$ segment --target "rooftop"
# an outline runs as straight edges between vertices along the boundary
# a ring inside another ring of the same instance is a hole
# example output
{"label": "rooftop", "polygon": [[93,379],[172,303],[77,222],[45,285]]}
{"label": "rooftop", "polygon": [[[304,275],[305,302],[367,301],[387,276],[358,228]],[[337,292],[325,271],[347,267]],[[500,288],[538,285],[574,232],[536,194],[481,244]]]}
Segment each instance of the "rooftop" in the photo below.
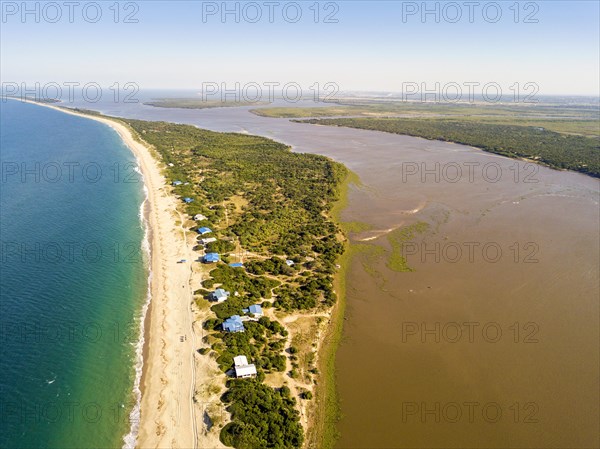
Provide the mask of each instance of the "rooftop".
{"label": "rooftop", "polygon": [[220,259],[220,257],[218,253],[208,253],[203,257],[203,261],[206,262],[218,262]]}
{"label": "rooftop", "polygon": [[237,378],[244,377],[249,377],[253,376],[257,374],[256,368],[254,364],[248,364],[247,358],[243,355],[238,356],[234,357],[234,367]]}
{"label": "rooftop", "polygon": [[261,314],[263,313],[262,308],[260,305],[256,304],[255,305],[251,305],[249,308],[249,312],[253,314]]}
{"label": "rooftop", "polygon": [[251,365],[241,366],[237,366],[235,367],[236,377],[240,378],[241,377],[249,377],[253,376],[257,374],[257,372],[256,368],[254,364],[249,364]]}
{"label": "rooftop", "polygon": [[244,366],[248,365],[248,361],[246,356],[242,355],[240,355],[235,357],[234,358],[234,362],[235,366]]}
{"label": "rooftop", "polygon": [[227,291],[221,288],[218,289],[217,289],[213,292],[212,296],[217,299],[230,297],[228,296],[231,294]]}
{"label": "rooftop", "polygon": [[245,329],[242,321],[240,316],[238,315],[234,315],[224,321],[223,324],[223,330],[230,332],[244,332]]}

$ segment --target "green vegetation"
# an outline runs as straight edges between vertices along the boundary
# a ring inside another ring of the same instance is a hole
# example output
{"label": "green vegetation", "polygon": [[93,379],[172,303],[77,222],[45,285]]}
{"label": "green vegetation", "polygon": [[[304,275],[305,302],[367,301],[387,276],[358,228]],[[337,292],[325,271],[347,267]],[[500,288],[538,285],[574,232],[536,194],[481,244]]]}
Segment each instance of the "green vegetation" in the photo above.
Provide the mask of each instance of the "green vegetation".
{"label": "green vegetation", "polygon": [[351,247],[352,254],[360,255],[361,262],[365,271],[375,278],[380,278],[383,276],[377,271],[376,267],[380,260],[388,254],[382,246],[376,244],[366,243],[353,243]]}
{"label": "green vegetation", "polygon": [[[338,274],[334,279],[334,288],[338,293],[341,300],[333,307],[330,322],[323,337],[316,368],[315,366],[309,371],[314,374],[322,373],[316,386],[314,395],[315,405],[315,416],[312,428],[308,429],[306,437],[307,441],[307,447],[316,447],[324,449],[332,449],[339,436],[336,425],[341,416],[338,396],[336,386],[336,374],[335,363],[337,350],[342,339],[342,333],[344,324],[346,281],[353,246],[345,239],[343,253],[338,260],[340,267]],[[351,171],[347,171],[346,175],[340,186],[340,197],[332,209],[331,214],[337,221],[341,221],[341,212],[347,206],[348,194],[351,185],[361,185],[358,175]]]}
{"label": "green vegetation", "polygon": [[303,435],[302,428],[299,422],[299,414],[295,407],[296,401],[290,395],[289,388],[273,389],[255,381],[241,380],[231,380],[228,384],[229,389],[225,394],[223,398],[226,403],[231,404],[228,408],[232,416],[232,422],[226,425],[221,432],[221,440],[226,445],[235,447],[239,449],[251,449],[268,448],[278,449],[299,448],[303,442]]}
{"label": "green vegetation", "polygon": [[248,272],[257,275],[261,275],[267,273],[277,276],[280,275],[292,276],[296,271],[295,269],[287,265],[284,259],[277,257],[272,257],[263,261],[257,260],[248,262],[245,266]]}
{"label": "green vegetation", "polygon": [[327,265],[327,261],[335,257],[339,228],[327,215],[338,196],[339,185],[346,172],[344,166],[320,155],[293,153],[284,145],[261,137],[230,133],[216,133],[185,125],[127,120],[134,130],[147,142],[155,147],[167,164],[174,163],[165,171],[169,182],[179,180],[190,184],[175,187],[175,192],[182,197],[195,198],[194,202],[185,206],[188,215],[205,214],[214,228],[224,220],[224,208],[221,204],[238,195],[248,203],[236,216],[228,218],[231,222],[229,229],[220,231],[221,235],[235,235],[244,248],[255,253],[284,255],[288,257],[309,255],[316,260],[316,265]]}
{"label": "green vegetation", "polygon": [[[347,100],[324,107],[274,107],[255,109],[249,111],[259,116],[279,118],[295,118],[358,117],[389,118],[395,115],[399,118],[434,118],[441,121],[454,121],[542,128],[559,133],[596,137],[600,137],[600,109],[598,104],[516,104],[511,105],[454,103],[447,104],[428,102],[389,101],[389,102],[358,100],[353,101]],[[93,115],[99,115],[98,112],[81,109],[74,110]]]}
{"label": "green vegetation", "polygon": [[271,107],[250,110],[254,114],[267,117],[290,118],[363,117],[385,118],[395,116],[401,118],[434,118],[438,120],[447,120],[504,125],[539,127],[560,133],[600,137],[600,111],[598,104],[532,103],[497,104],[483,103],[444,103],[392,100],[346,99],[325,107]]}
{"label": "green vegetation", "polygon": [[214,252],[222,254],[225,253],[230,253],[236,249],[235,244],[229,241],[223,240],[218,240],[215,242],[211,242],[206,245],[206,252]]}
{"label": "green vegetation", "polygon": [[281,284],[277,280],[264,277],[259,277],[249,276],[243,269],[235,268],[221,264],[210,272],[212,279],[208,279],[203,282],[203,286],[208,289],[212,288],[217,284],[232,294],[237,291],[242,298],[247,298],[251,301],[256,301],[263,297],[269,299],[272,295],[271,290]]}
{"label": "green vegetation", "polygon": [[362,222],[356,221],[352,221],[354,222],[344,222],[343,221],[342,226],[346,232],[351,233],[358,233],[367,231],[373,228],[371,224]]}
{"label": "green vegetation", "polygon": [[455,118],[444,118],[444,120],[454,120],[467,121],[477,123],[531,127],[541,128],[563,134],[580,135],[590,137],[600,137],[600,118],[592,119],[577,119],[563,118],[551,119],[531,117],[498,117],[476,116],[460,116]]}
{"label": "green vegetation", "polygon": [[[286,146],[261,137],[201,130],[192,126],[133,120],[122,120],[134,130],[138,137],[152,146],[166,165],[165,174],[168,182],[182,181],[172,189],[180,198],[189,197],[195,200],[192,204],[181,203],[181,208],[190,216],[200,213],[208,217],[200,225],[210,226],[218,240],[207,245],[207,251],[220,252],[222,261],[227,261],[228,253],[245,254],[244,268],[233,268],[221,263],[211,266],[210,276],[195,293],[205,295],[219,286],[232,293],[228,300],[210,307],[215,316],[203,324],[220,368],[225,372],[231,370],[234,356],[244,355],[257,366],[257,380],[232,380],[223,398],[232,414],[232,422],[222,429],[221,438],[224,443],[239,448],[299,448],[304,438],[295,404],[287,388],[275,389],[262,383],[266,373],[285,371],[287,329],[277,321],[262,316],[258,321],[244,321],[245,332],[229,333],[221,331],[222,321],[232,315],[243,315],[243,309],[254,303],[262,303],[265,308],[271,305],[283,311],[317,309],[326,310],[336,302],[333,284],[337,258],[344,252],[345,236],[331,217],[334,202],[340,197],[340,186],[348,174],[345,167],[323,156],[293,153]],[[290,354],[293,368],[291,376],[297,375],[296,355]],[[295,261],[291,267],[286,264],[286,258]]]}
{"label": "green vegetation", "polygon": [[341,126],[415,136],[433,140],[448,141],[477,147],[489,152],[509,157],[531,159],[554,168],[574,170],[596,177],[600,177],[600,140],[596,138],[561,134],[541,128],[520,126],[487,124],[464,121],[443,121],[439,120],[391,118],[385,119],[354,118],[350,119],[334,119],[308,120],[304,122],[324,125]]}
{"label": "green vegetation", "polygon": [[396,229],[388,234],[387,238],[391,246],[392,251],[388,260],[387,265],[391,270],[399,272],[406,272],[413,271],[413,269],[409,267],[403,253],[403,244],[413,239],[416,234],[426,232],[429,228],[429,224],[424,222],[419,222],[408,226]]}
{"label": "green vegetation", "polygon": [[307,400],[311,400],[313,397],[312,393],[309,391],[305,391],[301,393],[301,398]]}
{"label": "green vegetation", "polygon": [[314,308],[321,302],[327,307],[331,306],[335,303],[336,297],[330,277],[319,274],[316,274],[307,276],[304,282],[299,286],[288,283],[284,284],[273,291],[277,297],[274,303],[275,306],[286,311],[297,310],[306,310]]}
{"label": "green vegetation", "polygon": [[[287,336],[287,331],[278,322],[270,320],[266,317],[261,317],[258,322],[248,321],[244,323],[245,331],[232,333],[222,332],[221,339],[212,345],[212,349],[218,353],[217,361],[221,369],[225,372],[233,366],[233,358],[241,354],[246,355],[248,359],[254,362],[259,372],[259,378],[264,378],[263,372],[284,371],[286,363],[284,356],[280,354],[285,345],[285,338],[278,338]],[[205,326],[210,328],[212,322]]]}
{"label": "green vegetation", "polygon": [[158,98],[143,104],[156,107],[167,108],[201,109],[225,107],[254,106],[268,104],[268,102],[250,102],[228,101],[209,100],[200,98]]}

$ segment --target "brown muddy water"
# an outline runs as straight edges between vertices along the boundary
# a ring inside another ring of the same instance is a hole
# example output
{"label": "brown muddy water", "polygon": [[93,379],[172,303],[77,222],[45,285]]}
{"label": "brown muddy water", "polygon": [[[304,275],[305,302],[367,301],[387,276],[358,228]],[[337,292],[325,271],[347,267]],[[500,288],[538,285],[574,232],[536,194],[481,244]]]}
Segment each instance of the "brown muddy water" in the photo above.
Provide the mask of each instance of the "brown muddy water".
{"label": "brown muddy water", "polygon": [[[576,173],[561,172],[504,158],[463,146],[377,132],[291,123],[287,120],[256,117],[242,108],[197,111],[161,109],[138,105],[125,110],[103,109],[106,113],[153,120],[159,119],[192,124],[212,130],[246,132],[265,136],[292,145],[294,150],[327,155],[345,164],[360,176],[363,185],[352,187],[342,220],[367,224],[371,229],[351,234],[353,254],[347,277],[347,307],[342,342],[336,358],[338,392],[343,416],[337,425],[341,435],[336,448],[570,448],[599,447],[600,362],[599,255],[599,181]],[[426,231],[402,238],[394,230],[420,222],[429,223]],[[412,271],[393,271],[402,268],[401,254]]]}

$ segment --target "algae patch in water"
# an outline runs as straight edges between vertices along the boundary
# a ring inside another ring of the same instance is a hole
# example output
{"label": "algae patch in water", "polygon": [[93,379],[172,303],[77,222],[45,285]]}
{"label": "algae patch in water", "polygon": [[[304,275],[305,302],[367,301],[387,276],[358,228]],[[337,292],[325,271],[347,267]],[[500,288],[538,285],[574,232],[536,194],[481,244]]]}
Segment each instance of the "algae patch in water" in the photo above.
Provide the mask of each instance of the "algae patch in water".
{"label": "algae patch in water", "polygon": [[391,247],[391,253],[386,264],[389,269],[398,272],[409,272],[414,271],[408,264],[406,259],[403,254],[403,244],[413,239],[415,235],[425,233],[429,228],[429,224],[424,222],[418,222],[408,226],[396,229],[388,234],[387,237]]}
{"label": "algae patch in water", "polygon": [[361,243],[352,244],[351,250],[355,253],[361,255],[361,263],[365,271],[370,275],[376,278],[380,278],[383,276],[375,268],[378,262],[385,254],[385,249],[382,247],[377,245]]}
{"label": "algae patch in water", "polygon": [[344,222],[340,224],[346,233],[358,233],[368,231],[372,229],[372,225],[368,223],[357,221],[353,221],[349,222]]}

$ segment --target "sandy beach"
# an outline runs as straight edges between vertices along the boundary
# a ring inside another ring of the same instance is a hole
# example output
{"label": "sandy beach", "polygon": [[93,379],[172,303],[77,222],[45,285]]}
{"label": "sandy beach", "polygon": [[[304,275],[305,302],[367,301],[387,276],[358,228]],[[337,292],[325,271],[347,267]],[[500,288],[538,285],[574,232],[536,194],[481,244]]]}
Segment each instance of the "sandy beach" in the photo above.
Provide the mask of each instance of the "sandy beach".
{"label": "sandy beach", "polygon": [[[103,123],[114,129],[136,157],[147,191],[147,199],[144,210],[148,225],[151,250],[150,304],[144,322],[143,368],[140,385],[141,395],[140,418],[132,417],[133,435],[137,434],[135,448],[186,448],[217,449],[226,448],[219,439],[220,429],[231,419],[220,397],[225,391],[226,376],[219,368],[214,357],[200,354],[197,349],[210,349],[201,324],[213,315],[207,302],[194,303],[194,293],[208,274],[203,265],[197,262],[200,253],[194,252],[197,235],[187,230],[195,224],[178,209],[179,202],[161,172],[161,163],[155,157],[153,149],[135,137],[132,130],[122,122],[101,116],[89,115],[53,105],[30,102]],[[324,371],[328,371],[319,357],[323,341],[328,339],[332,316],[332,310],[309,313],[265,313],[272,319],[278,320],[288,331],[288,345],[294,342],[306,354],[313,353],[315,361]],[[305,447],[313,447],[320,438],[320,432],[314,432],[315,421],[324,420],[323,416],[316,417],[316,407],[325,407],[325,396],[332,385],[317,389],[311,378],[293,379],[280,372],[267,375],[265,383],[275,389],[287,385],[298,402],[301,423],[307,434]],[[316,402],[300,400],[300,392],[309,390],[317,396]],[[291,360],[286,357],[286,372],[292,371]]]}
{"label": "sandy beach", "polygon": [[[194,332],[192,306],[193,294],[190,283],[192,272],[191,265],[194,259],[191,243],[194,239],[181,226],[182,218],[177,210],[177,200],[170,192],[157,160],[147,146],[135,140],[130,129],[123,124],[103,117],[82,114],[63,108],[36,102],[36,104],[101,122],[114,129],[136,157],[147,189],[147,200],[145,210],[150,230],[151,258],[151,302],[145,322],[145,331],[143,373],[140,387],[142,392],[141,413],[136,448],[185,448],[206,447],[204,443],[210,443],[212,447],[222,446],[218,441],[198,441],[193,401],[196,375],[205,380],[209,374],[196,371],[194,350],[197,346],[197,336]],[[199,369],[209,364],[198,363]],[[187,263],[176,263],[182,259],[186,259]]]}
{"label": "sandy beach", "polygon": [[[190,267],[193,257],[191,247],[187,245],[184,231],[176,226],[177,207],[176,200],[169,192],[157,162],[147,147],[135,140],[127,127],[111,120],[98,118],[98,120],[114,128],[137,158],[148,193],[147,213],[151,236],[152,272],[151,287],[152,297],[145,332],[145,350],[142,389],[141,415],[137,446],[142,448],[157,447],[190,448],[196,447],[194,416],[192,405],[192,397],[194,389],[194,356],[195,336],[192,329]],[[176,263],[181,259],[186,259],[187,263]]]}

